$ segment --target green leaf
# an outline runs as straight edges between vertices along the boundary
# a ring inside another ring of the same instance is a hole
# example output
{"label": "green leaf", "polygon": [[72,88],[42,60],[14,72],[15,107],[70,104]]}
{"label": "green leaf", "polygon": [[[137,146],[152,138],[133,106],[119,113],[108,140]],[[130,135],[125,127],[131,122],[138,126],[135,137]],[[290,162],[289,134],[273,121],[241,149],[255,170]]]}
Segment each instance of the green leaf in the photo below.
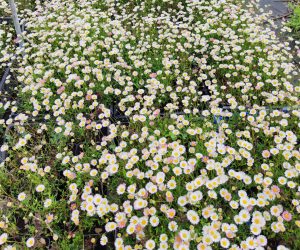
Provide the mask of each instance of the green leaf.
{"label": "green leaf", "polygon": [[294,13],[300,17],[300,6],[298,8],[297,6],[294,10]]}
{"label": "green leaf", "polygon": [[176,138],[176,134],[175,136],[172,132],[169,134],[172,140],[175,140]]}

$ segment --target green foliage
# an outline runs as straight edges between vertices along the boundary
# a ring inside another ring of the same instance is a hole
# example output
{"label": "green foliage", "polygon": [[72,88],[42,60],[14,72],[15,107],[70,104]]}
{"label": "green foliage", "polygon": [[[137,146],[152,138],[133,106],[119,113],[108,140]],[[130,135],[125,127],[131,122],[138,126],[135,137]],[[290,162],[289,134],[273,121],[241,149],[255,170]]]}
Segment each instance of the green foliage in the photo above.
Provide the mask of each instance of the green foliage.
{"label": "green foliage", "polygon": [[288,23],[288,26],[292,28],[294,31],[295,32],[299,35],[300,27],[300,5],[293,5],[292,7],[291,5],[293,12],[293,13]]}

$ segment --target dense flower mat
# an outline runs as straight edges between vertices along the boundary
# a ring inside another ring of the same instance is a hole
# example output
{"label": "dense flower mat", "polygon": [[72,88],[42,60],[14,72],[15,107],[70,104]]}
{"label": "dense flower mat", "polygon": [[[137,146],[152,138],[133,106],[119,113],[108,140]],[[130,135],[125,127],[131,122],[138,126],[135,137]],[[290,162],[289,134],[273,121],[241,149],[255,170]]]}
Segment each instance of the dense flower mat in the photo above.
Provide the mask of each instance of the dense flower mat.
{"label": "dense flower mat", "polygon": [[[9,65],[12,71],[1,94],[1,128],[4,135],[1,149],[3,161],[0,166],[0,245],[5,249],[254,249],[300,249],[300,214],[299,81],[293,80],[300,70],[293,63],[288,44],[279,42],[274,33],[266,24],[270,15],[257,13],[256,1],[224,0],[199,0],[195,1],[163,0],[126,1],[96,0],[55,0],[37,5],[35,11],[25,10],[20,14],[27,30],[23,33],[24,49],[18,48],[13,29],[6,23],[0,24],[2,69]],[[1,1],[2,10],[8,7]]]}

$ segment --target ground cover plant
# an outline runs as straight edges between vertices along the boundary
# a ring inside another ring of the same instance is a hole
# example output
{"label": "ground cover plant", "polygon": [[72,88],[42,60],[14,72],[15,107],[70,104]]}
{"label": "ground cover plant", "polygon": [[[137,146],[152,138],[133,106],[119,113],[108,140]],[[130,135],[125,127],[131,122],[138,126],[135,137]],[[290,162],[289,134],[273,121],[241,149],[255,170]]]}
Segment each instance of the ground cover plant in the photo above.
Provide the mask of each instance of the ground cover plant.
{"label": "ground cover plant", "polygon": [[288,24],[293,30],[296,36],[299,38],[300,24],[300,4],[294,3],[296,4],[291,4],[290,6],[292,10],[292,15],[288,23]]}
{"label": "ground cover plant", "polygon": [[37,8],[22,10],[21,17],[27,27],[20,38],[25,43],[21,49],[12,40],[14,31],[1,25],[2,60],[7,64],[13,56],[16,60],[11,64],[15,85],[1,92],[3,118],[0,125],[4,134],[1,149],[3,161],[0,165],[0,244],[3,249],[266,249],[300,249],[300,217],[299,80],[294,78],[299,72],[287,43],[281,43],[266,22],[273,24],[269,14],[258,14],[257,1],[226,0],[192,1],[168,0],[120,1],[102,0],[53,0],[35,4]]}

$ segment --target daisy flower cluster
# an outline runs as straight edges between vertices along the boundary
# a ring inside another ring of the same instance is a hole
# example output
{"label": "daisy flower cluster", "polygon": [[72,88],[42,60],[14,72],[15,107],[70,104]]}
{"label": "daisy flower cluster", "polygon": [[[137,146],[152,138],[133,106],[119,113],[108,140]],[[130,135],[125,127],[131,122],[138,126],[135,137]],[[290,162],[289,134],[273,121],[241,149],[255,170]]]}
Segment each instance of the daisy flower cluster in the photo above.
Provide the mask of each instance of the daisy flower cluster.
{"label": "daisy flower cluster", "polygon": [[7,21],[4,21],[4,22],[0,24],[0,36],[1,40],[0,41],[1,55],[1,59],[0,64],[1,62],[1,67],[0,69],[3,74],[5,67],[5,66],[9,65],[13,56],[14,56],[15,47],[13,43],[14,35],[14,30],[12,26],[7,24]]}
{"label": "daisy flower cluster", "polygon": [[0,2],[0,9],[1,17],[3,17],[9,15],[11,12],[9,6],[9,5],[6,1],[2,0]]}
{"label": "daisy flower cluster", "polygon": [[295,77],[299,72],[289,51],[289,44],[280,42],[270,27],[274,25],[269,14],[259,13],[256,1],[227,0],[146,0],[142,1],[104,0],[52,0],[37,4],[35,10],[26,10],[21,13],[27,30],[21,35],[24,42],[23,52],[15,47],[18,55],[13,69],[18,85],[13,87],[15,94],[8,103],[4,98],[10,92],[1,93],[3,109],[11,113],[0,121],[4,134],[1,150],[3,160],[0,166],[0,244],[3,249],[71,249],[94,249],[98,247],[108,249],[232,249],[300,249],[300,215],[299,82]]}
{"label": "daisy flower cluster", "polygon": [[[13,42],[12,44],[14,30],[12,26],[7,25],[7,21],[5,20],[1,20],[0,25],[0,54],[0,70],[1,78],[3,74],[7,63],[9,63],[13,53],[14,49]],[[2,0],[0,3],[0,13],[4,15],[8,10],[8,7],[6,2]]]}

